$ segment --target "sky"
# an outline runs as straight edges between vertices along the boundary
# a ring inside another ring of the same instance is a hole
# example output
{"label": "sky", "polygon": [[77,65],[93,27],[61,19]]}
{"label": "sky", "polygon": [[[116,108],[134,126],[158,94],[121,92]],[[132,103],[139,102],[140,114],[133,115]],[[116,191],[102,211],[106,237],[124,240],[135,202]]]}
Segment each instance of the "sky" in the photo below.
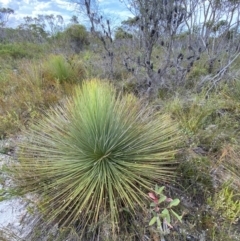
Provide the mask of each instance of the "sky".
{"label": "sky", "polygon": [[[48,15],[52,14],[56,16],[57,15],[61,15],[65,22],[65,24],[69,23],[70,18],[74,15],[78,16],[79,22],[86,25],[85,21],[83,17],[77,13],[75,5],[70,3],[71,0],[0,0],[0,8],[10,8],[14,10],[14,14],[9,17],[8,26],[10,27],[14,27],[22,23],[25,16],[37,17],[38,14]],[[101,8],[105,15],[111,16],[114,21],[120,24],[122,21],[127,19],[131,14],[127,9],[125,5],[118,0],[98,0],[100,9]]]}

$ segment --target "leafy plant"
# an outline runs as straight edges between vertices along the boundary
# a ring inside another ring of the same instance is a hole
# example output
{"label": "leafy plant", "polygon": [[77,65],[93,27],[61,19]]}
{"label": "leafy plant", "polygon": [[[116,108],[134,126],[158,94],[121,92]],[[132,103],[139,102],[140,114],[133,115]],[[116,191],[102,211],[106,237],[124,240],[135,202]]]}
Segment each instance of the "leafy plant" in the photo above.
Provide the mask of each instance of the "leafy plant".
{"label": "leafy plant", "polygon": [[132,95],[118,95],[112,85],[95,79],[82,84],[82,88],[78,87],[74,97],[66,100],[65,104],[53,109],[46,114],[46,118],[32,125],[30,129],[25,132],[27,139],[20,144],[19,163],[11,168],[12,173],[19,190],[23,194],[30,192],[37,193],[41,196],[41,201],[38,205],[48,222],[58,222],[60,227],[69,227],[73,225],[79,227],[82,231],[89,225],[97,225],[103,215],[111,220],[111,231],[114,233],[119,225],[119,219],[121,215],[120,208],[126,208],[133,214],[135,206],[144,208],[143,203],[148,199],[144,191],[150,189],[155,182],[168,179],[174,175],[176,146],[180,141],[180,137],[177,124],[168,116],[154,112],[150,106],[144,104]]}
{"label": "leafy plant", "polygon": [[220,214],[221,217],[225,219],[232,224],[236,224],[238,222],[240,214],[240,203],[239,194],[235,194],[233,190],[231,190],[229,184],[231,183],[225,183],[220,190],[220,191],[216,193],[213,199],[209,198],[208,203],[212,206],[216,213]]}
{"label": "leafy plant", "polygon": [[171,221],[171,216],[174,216],[178,221],[182,222],[182,216],[180,216],[171,208],[179,205],[180,201],[178,198],[174,199],[169,198],[163,194],[164,186],[160,187],[157,184],[155,187],[155,193],[152,192],[148,193],[149,196],[153,201],[150,205],[152,209],[150,210],[153,214],[153,218],[150,220],[149,225],[151,226],[155,224],[156,223],[161,237],[161,241],[165,241],[164,236],[170,233],[170,228],[174,228],[171,224],[172,220]]}

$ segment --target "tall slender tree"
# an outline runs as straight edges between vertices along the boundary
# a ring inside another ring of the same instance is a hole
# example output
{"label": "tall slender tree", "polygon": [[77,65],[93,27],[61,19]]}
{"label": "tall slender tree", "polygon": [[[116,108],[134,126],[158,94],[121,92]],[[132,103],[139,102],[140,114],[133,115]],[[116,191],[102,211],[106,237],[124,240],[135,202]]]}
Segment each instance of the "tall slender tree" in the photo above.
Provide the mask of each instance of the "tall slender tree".
{"label": "tall slender tree", "polygon": [[4,27],[8,21],[9,20],[9,16],[12,14],[14,14],[14,10],[10,8],[0,8],[0,27]]}

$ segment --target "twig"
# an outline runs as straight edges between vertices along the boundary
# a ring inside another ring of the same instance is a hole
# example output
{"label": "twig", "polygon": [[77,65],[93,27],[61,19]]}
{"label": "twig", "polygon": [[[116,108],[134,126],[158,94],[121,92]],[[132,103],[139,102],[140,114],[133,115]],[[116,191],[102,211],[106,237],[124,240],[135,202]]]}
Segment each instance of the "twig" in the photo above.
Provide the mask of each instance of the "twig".
{"label": "twig", "polygon": [[[213,81],[213,83],[209,89],[207,91],[206,95],[208,95],[209,91],[212,90],[213,87],[217,85],[215,84],[222,79],[217,77],[221,77],[226,71],[233,62],[237,59],[240,54],[240,52],[238,52],[232,60],[222,69],[212,78],[208,81]],[[215,81],[213,80],[216,79]]]}

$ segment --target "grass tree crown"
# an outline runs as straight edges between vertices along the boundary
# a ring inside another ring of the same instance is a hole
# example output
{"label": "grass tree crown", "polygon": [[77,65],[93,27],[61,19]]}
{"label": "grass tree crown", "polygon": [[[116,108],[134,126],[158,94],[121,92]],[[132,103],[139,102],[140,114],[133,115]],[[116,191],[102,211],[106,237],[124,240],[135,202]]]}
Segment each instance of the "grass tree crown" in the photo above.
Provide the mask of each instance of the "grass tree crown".
{"label": "grass tree crown", "polygon": [[133,95],[119,95],[111,84],[95,79],[83,83],[81,87],[77,88],[74,96],[68,99],[64,105],[53,108],[47,113],[45,118],[34,124],[26,132],[27,139],[21,143],[19,155],[19,164],[13,167],[15,179],[21,193],[35,192],[41,195],[41,200],[39,204],[49,222],[56,221],[63,226],[75,225],[80,222],[83,228],[90,223],[98,223],[102,214],[109,215],[113,230],[118,225],[120,214],[119,210],[123,207],[133,210],[136,205],[141,207],[146,196],[146,189],[150,190],[156,182],[170,178],[174,171],[173,164],[177,162],[174,158],[176,151],[176,146],[180,141],[180,137],[176,123],[168,116],[156,112],[149,106],[143,103]]}

